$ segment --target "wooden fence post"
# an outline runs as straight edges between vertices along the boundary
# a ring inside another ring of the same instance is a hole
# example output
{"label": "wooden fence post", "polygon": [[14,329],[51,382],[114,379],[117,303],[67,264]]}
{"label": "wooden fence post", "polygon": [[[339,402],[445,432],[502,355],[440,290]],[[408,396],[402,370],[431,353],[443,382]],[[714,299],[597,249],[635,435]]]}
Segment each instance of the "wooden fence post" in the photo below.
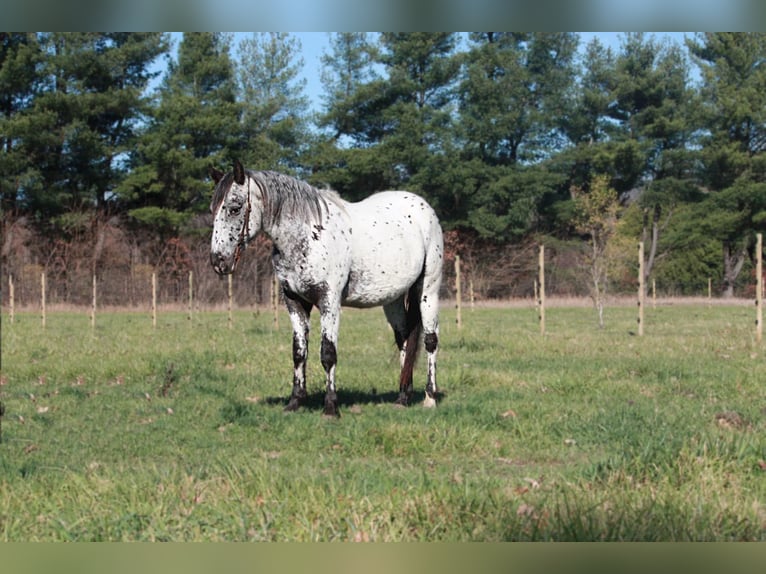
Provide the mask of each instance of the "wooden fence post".
{"label": "wooden fence post", "polygon": [[638,248],[639,267],[638,288],[638,335],[643,337],[644,331],[644,316],[645,296],[644,273],[644,243],[639,241]]}
{"label": "wooden fence post", "polygon": [[10,323],[13,324],[15,319],[15,294],[13,278],[10,274],[9,276],[9,315]]}
{"label": "wooden fence post", "polygon": [[90,317],[91,328],[94,329],[95,327],[95,321],[97,305],[97,278],[94,272],[92,279],[92,301]]}
{"label": "wooden fence post", "polygon": [[41,274],[41,325],[44,330],[46,326],[46,275],[44,271]]}
{"label": "wooden fence post", "polygon": [[190,270],[188,277],[188,318],[191,324],[193,320],[193,271]]}
{"label": "wooden fence post", "polygon": [[456,321],[458,329],[462,328],[462,322],[461,309],[462,305],[461,300],[462,295],[461,290],[461,281],[460,260],[460,256],[456,254],[455,261],[455,271],[456,277],[455,281],[456,295],[456,306],[457,312]]}
{"label": "wooden fence post", "polygon": [[540,245],[539,250],[538,273],[539,273],[538,282],[538,306],[540,329],[541,335],[545,335],[545,331],[546,327],[545,322],[545,275],[544,264],[545,258],[544,251],[544,245]]}
{"label": "wooden fence post", "polygon": [[152,322],[153,328],[156,328],[157,322],[157,304],[156,289],[157,285],[156,280],[156,272],[153,272],[151,276],[151,292],[152,300],[151,304],[152,318]]}
{"label": "wooden fence post", "polygon": [[762,342],[763,322],[763,315],[762,311],[763,305],[763,279],[762,256],[763,243],[762,242],[762,233],[757,233],[756,260],[756,338],[758,343]]}
{"label": "wooden fence post", "polygon": [[227,276],[228,280],[228,328],[231,329],[233,328],[233,318],[232,314],[233,300],[233,284],[232,273]]}
{"label": "wooden fence post", "polygon": [[708,307],[712,306],[712,278],[708,278]]}

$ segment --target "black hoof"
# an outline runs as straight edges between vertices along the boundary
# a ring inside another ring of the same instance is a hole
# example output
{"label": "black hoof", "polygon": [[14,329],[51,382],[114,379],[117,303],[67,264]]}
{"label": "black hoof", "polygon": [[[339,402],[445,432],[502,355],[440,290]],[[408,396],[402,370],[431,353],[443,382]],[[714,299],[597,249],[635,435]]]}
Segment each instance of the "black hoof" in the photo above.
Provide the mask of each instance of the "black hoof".
{"label": "black hoof", "polygon": [[395,400],[394,404],[399,406],[403,406],[405,407],[409,405],[410,400],[410,396],[408,393],[404,392],[400,392],[399,397]]}
{"label": "black hoof", "polygon": [[284,409],[285,412],[293,412],[298,410],[303,403],[307,396],[306,390],[298,385],[294,385],[292,391],[291,396],[288,403]]}
{"label": "black hoof", "polygon": [[295,397],[291,397],[288,403],[284,408],[284,412],[293,412],[298,410],[301,405],[300,399]]}
{"label": "black hoof", "polygon": [[334,392],[326,395],[325,399],[324,408],[324,416],[336,418],[340,418],[340,413],[337,406],[337,396]]}
{"label": "black hoof", "polygon": [[332,403],[327,403],[326,401],[323,416],[333,418],[340,418],[340,412],[336,404]]}

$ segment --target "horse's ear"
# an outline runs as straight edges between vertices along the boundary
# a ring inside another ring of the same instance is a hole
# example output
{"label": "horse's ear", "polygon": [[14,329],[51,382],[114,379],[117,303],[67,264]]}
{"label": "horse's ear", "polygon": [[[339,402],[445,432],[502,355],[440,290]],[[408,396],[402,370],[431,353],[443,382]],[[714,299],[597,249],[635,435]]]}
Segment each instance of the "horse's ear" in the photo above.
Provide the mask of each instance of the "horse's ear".
{"label": "horse's ear", "polygon": [[234,167],[234,178],[235,182],[239,185],[243,185],[245,182],[245,173],[244,168],[239,160],[234,160],[233,169]]}
{"label": "horse's ear", "polygon": [[210,176],[213,180],[216,185],[217,185],[224,176],[224,173],[221,171],[210,165],[209,170],[209,174]]}

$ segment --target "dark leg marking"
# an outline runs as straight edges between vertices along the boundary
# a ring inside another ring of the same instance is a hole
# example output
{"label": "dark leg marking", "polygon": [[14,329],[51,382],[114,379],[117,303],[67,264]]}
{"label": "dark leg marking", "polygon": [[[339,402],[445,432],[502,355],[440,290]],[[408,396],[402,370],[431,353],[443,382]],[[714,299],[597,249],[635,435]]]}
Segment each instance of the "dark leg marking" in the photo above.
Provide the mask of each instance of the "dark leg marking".
{"label": "dark leg marking", "polygon": [[[431,361],[429,361],[429,370],[427,378],[426,391],[427,398],[434,399],[437,391],[435,381],[435,374],[432,370]],[[427,333],[424,337],[424,344],[426,351],[430,354],[434,353],[438,346],[438,335],[435,333]],[[432,367],[435,368],[435,363]]]}
{"label": "dark leg marking", "polygon": [[288,403],[283,410],[286,412],[290,412],[298,410],[304,399],[306,398],[307,394],[306,390],[300,387],[294,387],[290,398]]}
{"label": "dark leg marking", "polygon": [[426,351],[430,353],[435,351],[438,345],[438,335],[435,333],[427,333],[424,337],[424,343]]}
{"label": "dark leg marking", "polygon": [[285,407],[285,411],[296,411],[307,395],[305,387],[308,338],[308,329],[304,334],[304,344],[302,344],[297,334],[293,333],[293,361],[295,370],[301,369],[302,373],[302,379],[294,378],[291,396],[287,406]]}
{"label": "dark leg marking", "polygon": [[283,291],[285,295],[285,299],[293,324],[293,343],[292,348],[294,371],[292,392],[288,403],[284,411],[296,411],[307,396],[306,385],[306,364],[308,352],[309,328],[309,321],[312,305],[300,299],[283,285]]}
{"label": "dark leg marking", "polygon": [[327,374],[328,385],[326,390],[324,415],[329,416],[340,417],[340,414],[337,407],[338,402],[336,390],[330,386],[331,374],[331,370],[334,369],[337,362],[337,352],[335,344],[324,335],[322,337],[320,354],[321,362]]}
{"label": "dark leg marking", "polygon": [[325,370],[328,371],[337,363],[337,353],[335,344],[323,335],[321,343],[321,362]]}

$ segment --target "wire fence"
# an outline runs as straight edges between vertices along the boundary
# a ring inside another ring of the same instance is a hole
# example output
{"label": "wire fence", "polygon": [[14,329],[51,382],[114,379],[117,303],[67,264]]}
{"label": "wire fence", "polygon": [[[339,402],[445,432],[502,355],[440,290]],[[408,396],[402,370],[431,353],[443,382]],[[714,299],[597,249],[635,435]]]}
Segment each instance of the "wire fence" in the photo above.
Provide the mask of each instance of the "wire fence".
{"label": "wire fence", "polygon": [[[25,311],[40,309],[43,299],[48,309],[89,309],[95,305],[98,309],[148,310],[153,307],[179,309],[191,307],[195,310],[220,309],[229,306],[236,308],[271,307],[275,294],[274,275],[269,260],[258,261],[254,258],[241,265],[236,274],[228,278],[217,276],[206,262],[190,269],[168,271],[145,264],[139,264],[127,269],[111,269],[98,273],[85,269],[74,269],[62,274],[37,264],[24,265],[13,274],[4,269],[0,276],[0,292],[3,309]],[[533,305],[539,296],[539,276],[536,264],[517,270],[506,279],[494,273],[471,270],[463,261],[459,285],[454,260],[444,267],[441,298],[453,301],[459,297],[466,303],[527,301]],[[660,283],[650,280],[645,285],[647,304],[663,304],[670,300],[692,298],[723,302],[716,280],[710,279],[692,284],[678,282]],[[570,270],[554,267],[545,270],[545,291],[549,299],[570,300],[589,300],[587,284],[572,281]],[[735,299],[755,299],[755,285],[746,284],[735,291]],[[608,299],[619,300],[634,297],[635,289],[621,288],[607,294]]]}

